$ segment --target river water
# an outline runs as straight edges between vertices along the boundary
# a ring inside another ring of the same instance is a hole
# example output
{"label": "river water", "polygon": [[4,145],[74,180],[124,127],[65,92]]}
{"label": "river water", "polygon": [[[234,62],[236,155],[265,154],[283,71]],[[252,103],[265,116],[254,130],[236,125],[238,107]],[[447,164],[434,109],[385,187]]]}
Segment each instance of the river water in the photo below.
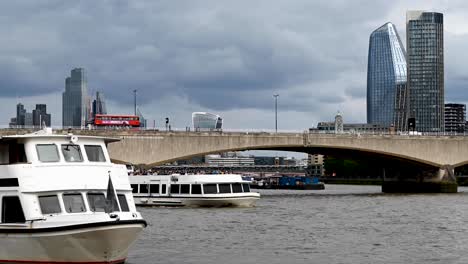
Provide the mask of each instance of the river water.
{"label": "river water", "polygon": [[439,263],[468,263],[468,188],[459,187],[459,194],[422,194],[406,195],[382,194],[380,186],[326,185],[326,190],[318,191],[280,190],[261,190],[262,197],[254,208],[139,208],[149,225],[131,249],[127,263],[135,264],[162,263],[200,263],[207,264],[254,263],[258,264],[291,263]]}

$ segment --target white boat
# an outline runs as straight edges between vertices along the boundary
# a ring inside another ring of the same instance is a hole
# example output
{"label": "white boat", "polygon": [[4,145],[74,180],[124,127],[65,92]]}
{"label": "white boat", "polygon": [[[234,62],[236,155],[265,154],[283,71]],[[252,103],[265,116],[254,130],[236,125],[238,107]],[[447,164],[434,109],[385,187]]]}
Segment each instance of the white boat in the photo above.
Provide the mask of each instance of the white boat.
{"label": "white boat", "polygon": [[136,205],[145,206],[184,206],[207,207],[223,207],[227,206],[250,207],[255,205],[256,201],[260,198],[260,193],[250,191],[250,181],[246,181],[242,179],[241,175],[229,174],[215,174],[211,175],[157,175],[135,176],[129,176],[134,198]]}
{"label": "white boat", "polygon": [[0,197],[1,201],[0,246],[0,263],[123,263],[126,259],[129,248],[147,223],[136,210],[131,191],[125,166],[111,163],[106,144],[117,140],[98,137],[67,135],[54,135],[50,129],[35,134],[6,136],[0,137]]}

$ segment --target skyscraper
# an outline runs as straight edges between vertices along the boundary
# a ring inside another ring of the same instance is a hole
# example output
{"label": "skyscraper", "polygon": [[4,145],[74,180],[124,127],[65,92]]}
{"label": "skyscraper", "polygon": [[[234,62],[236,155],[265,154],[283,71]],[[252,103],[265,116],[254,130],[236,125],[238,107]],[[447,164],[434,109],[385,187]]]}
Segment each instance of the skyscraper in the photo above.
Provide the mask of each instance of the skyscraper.
{"label": "skyscraper", "polygon": [[94,118],[96,114],[107,114],[106,105],[105,103],[103,94],[98,91],[96,93],[96,99],[93,101],[92,106],[92,112],[93,118]]}
{"label": "skyscraper", "polygon": [[16,125],[20,127],[25,126],[25,122],[26,110],[24,107],[24,105],[20,103],[18,103],[16,107]]}
{"label": "skyscraper", "polygon": [[33,121],[33,126],[37,127],[41,127],[44,124],[48,127],[52,126],[51,125],[51,114],[47,114],[46,105],[47,104],[36,104],[36,109],[32,111]]}
{"label": "skyscraper", "polygon": [[80,127],[85,126],[89,115],[89,99],[87,95],[87,80],[84,68],[76,68],[71,71],[71,76],[66,78],[65,92],[63,94],[63,99],[62,103],[63,105],[62,112],[63,110],[63,123],[62,121],[64,127]]}
{"label": "skyscraper", "polygon": [[444,61],[443,38],[443,14],[434,12],[414,11],[408,11],[406,24],[407,30],[408,91],[409,117],[415,118],[416,130],[423,132],[439,132],[444,131]]}
{"label": "skyscraper", "polygon": [[406,130],[406,87],[407,82],[406,59],[406,53],[396,29],[394,25],[389,22],[380,27],[373,32],[370,37],[369,44],[367,83],[367,123],[383,125],[389,127],[393,124],[397,130]]}

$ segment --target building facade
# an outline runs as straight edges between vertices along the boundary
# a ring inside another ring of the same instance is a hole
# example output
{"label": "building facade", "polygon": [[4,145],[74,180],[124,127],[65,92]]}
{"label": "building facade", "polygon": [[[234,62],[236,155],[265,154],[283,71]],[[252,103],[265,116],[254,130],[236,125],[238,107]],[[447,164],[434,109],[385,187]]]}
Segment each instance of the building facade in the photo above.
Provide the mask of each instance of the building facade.
{"label": "building facade", "polygon": [[93,118],[94,118],[96,114],[107,114],[106,104],[105,103],[103,94],[101,92],[97,91],[95,100],[93,100],[92,107],[92,114]]}
{"label": "building facade", "polygon": [[213,113],[201,112],[195,112],[193,113],[192,114],[192,124],[194,129],[197,130],[205,130],[222,129],[223,120],[222,119],[219,115],[211,114]]}
{"label": "building facade", "polygon": [[87,80],[84,68],[76,68],[71,71],[71,76],[66,78],[65,91],[63,94],[62,107],[62,116],[63,120],[62,123],[63,127],[81,127],[85,126],[87,121],[89,117],[89,99],[87,93]]}
{"label": "building facade", "polygon": [[463,133],[465,132],[466,120],[466,106],[465,104],[461,104],[447,103],[449,104],[445,104],[444,117],[445,128],[445,132],[454,133]]}
{"label": "building facade", "polygon": [[47,112],[47,108],[46,104],[36,104],[36,109],[32,111],[33,121],[33,126],[38,127],[42,127],[42,126],[44,123],[47,127],[51,127],[51,114],[48,114]]}
{"label": "building facade", "polygon": [[407,77],[406,53],[403,45],[395,27],[392,23],[387,23],[377,29],[371,34],[369,42],[367,82],[367,123],[383,125],[388,127],[393,126],[398,130],[406,130],[406,99]]}
{"label": "building facade", "polygon": [[408,11],[406,24],[407,34],[407,52],[408,74],[408,97],[409,109],[408,114],[410,118],[415,118],[415,127],[417,131],[424,132],[440,132],[444,131],[444,49],[443,26],[443,14],[434,12],[414,11]]}

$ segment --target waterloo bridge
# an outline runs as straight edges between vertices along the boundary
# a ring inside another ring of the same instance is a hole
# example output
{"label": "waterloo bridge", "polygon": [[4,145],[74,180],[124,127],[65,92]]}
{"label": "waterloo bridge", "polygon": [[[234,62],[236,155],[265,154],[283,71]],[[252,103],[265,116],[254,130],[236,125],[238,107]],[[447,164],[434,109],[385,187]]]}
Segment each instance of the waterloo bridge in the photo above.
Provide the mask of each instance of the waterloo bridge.
{"label": "waterloo bridge", "polygon": [[[214,153],[249,150],[275,150],[300,152],[312,154],[321,154],[349,158],[365,158],[383,164],[384,176],[383,191],[389,192],[398,191],[406,192],[414,189],[423,191],[446,192],[456,192],[456,180],[454,176],[454,168],[468,164],[468,137],[462,136],[429,135],[353,134],[326,134],[305,132],[301,133],[238,132],[185,132],[141,130],[136,131],[128,130],[76,130],[72,133],[79,135],[89,135],[114,137],[122,140],[108,145],[112,160],[119,162],[155,166],[178,160]],[[12,129],[2,129],[0,135],[15,134],[23,134],[31,131]],[[66,134],[68,130],[58,130],[54,133]]]}

